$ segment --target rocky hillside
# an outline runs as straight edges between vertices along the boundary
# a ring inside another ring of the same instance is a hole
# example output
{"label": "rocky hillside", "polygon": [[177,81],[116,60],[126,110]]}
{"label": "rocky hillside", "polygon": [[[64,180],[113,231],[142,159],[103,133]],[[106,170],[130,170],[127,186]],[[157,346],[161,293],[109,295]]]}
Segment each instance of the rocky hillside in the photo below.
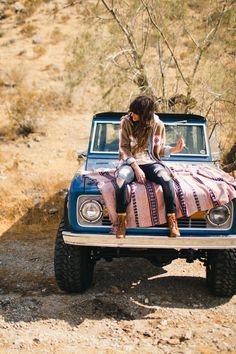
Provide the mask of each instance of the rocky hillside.
{"label": "rocky hillside", "polygon": [[[129,58],[130,50],[127,39],[103,4],[94,0],[83,1],[41,0],[1,0],[0,6],[0,184],[1,230],[6,229],[34,206],[39,208],[59,190],[66,188],[78,165],[76,158],[76,151],[86,148],[92,112],[108,110],[126,110],[130,99],[140,92],[135,71]],[[192,95],[197,103],[192,109],[193,113],[207,114],[211,126],[216,120],[219,124],[222,134],[217,137],[223,152],[229,149],[235,139],[235,130],[231,129],[234,123],[234,102],[233,90],[235,67],[235,53],[233,42],[235,14],[232,1],[227,4],[224,16],[210,49],[204,54],[195,79]],[[224,2],[220,1],[214,4],[210,1],[170,1],[157,3],[160,8],[157,19],[180,65],[187,80],[192,71],[194,61],[198,52],[194,41],[200,43],[217,23]],[[145,42],[145,48],[142,60],[149,80],[157,97],[163,97],[163,90],[160,63],[165,81],[165,98],[186,94],[186,88],[171,56],[164,43],[153,29],[138,0],[132,0],[129,4],[117,2],[117,10],[132,31],[139,49]],[[183,110],[181,102],[170,109],[177,111]],[[60,203],[56,208],[60,210]]]}

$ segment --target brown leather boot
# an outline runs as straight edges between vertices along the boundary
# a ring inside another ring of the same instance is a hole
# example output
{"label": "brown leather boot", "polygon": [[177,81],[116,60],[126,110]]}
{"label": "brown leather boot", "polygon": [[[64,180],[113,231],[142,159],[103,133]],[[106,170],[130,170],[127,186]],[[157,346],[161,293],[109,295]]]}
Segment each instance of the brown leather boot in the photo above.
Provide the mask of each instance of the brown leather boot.
{"label": "brown leather boot", "polygon": [[118,213],[118,219],[117,224],[116,237],[119,238],[125,238],[126,228],[127,221],[126,220],[126,213]]}
{"label": "brown leather boot", "polygon": [[176,237],[180,236],[180,234],[177,221],[176,214],[174,213],[170,213],[168,214],[167,215],[167,219],[170,230],[170,237]]}

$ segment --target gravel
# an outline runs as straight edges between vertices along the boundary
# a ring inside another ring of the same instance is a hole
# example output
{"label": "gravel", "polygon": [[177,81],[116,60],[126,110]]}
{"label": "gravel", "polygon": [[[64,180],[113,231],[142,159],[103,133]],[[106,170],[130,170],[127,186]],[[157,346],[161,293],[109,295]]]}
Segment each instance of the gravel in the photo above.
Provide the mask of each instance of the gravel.
{"label": "gravel", "polygon": [[1,237],[0,254],[1,263],[0,274],[0,352],[15,353],[110,353],[211,353],[236,353],[236,322],[235,315],[236,295],[232,298],[215,298],[207,290],[205,284],[205,269],[200,263],[188,264],[181,260],[176,261],[164,268],[156,268],[144,259],[117,259],[110,263],[101,260],[96,266],[93,286],[83,294],[68,295],[60,291],[55,284],[53,265],[54,231],[45,231],[40,234],[20,234],[7,232]]}

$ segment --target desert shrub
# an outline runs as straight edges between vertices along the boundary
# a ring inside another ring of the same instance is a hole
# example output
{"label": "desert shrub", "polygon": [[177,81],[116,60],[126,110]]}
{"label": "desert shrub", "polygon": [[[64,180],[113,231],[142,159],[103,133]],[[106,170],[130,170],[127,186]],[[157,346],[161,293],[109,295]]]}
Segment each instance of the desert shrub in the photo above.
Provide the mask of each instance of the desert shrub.
{"label": "desert shrub", "polygon": [[24,3],[24,5],[26,9],[26,11],[25,11],[28,16],[32,15],[36,10],[38,7],[39,6],[41,5],[43,1],[41,0],[26,0]]}
{"label": "desert shrub", "polygon": [[160,2],[159,6],[161,5],[164,16],[172,21],[175,20],[179,20],[183,19],[185,11],[185,5],[186,1],[182,0],[170,0],[165,2],[161,1]]}
{"label": "desert shrub", "polygon": [[70,17],[69,15],[62,15],[60,21],[62,23],[67,23],[69,21]]}
{"label": "desert shrub", "polygon": [[52,32],[50,36],[50,44],[56,45],[57,44],[61,41],[65,39],[65,35],[62,33],[58,27],[56,27]]}
{"label": "desert shrub", "polygon": [[58,93],[50,91],[41,91],[31,90],[28,88],[22,88],[16,93],[18,94],[12,96],[11,101],[8,105],[7,109],[8,117],[12,123],[15,131],[17,135],[27,136],[32,133],[36,132],[38,130],[40,121],[44,114],[46,110],[54,109],[61,109],[64,103],[63,99]]}
{"label": "desert shrub", "polygon": [[35,55],[32,59],[37,59],[42,56],[46,53],[46,48],[40,45],[37,45],[33,47],[33,51]]}
{"label": "desert shrub", "polygon": [[26,37],[32,37],[36,32],[37,31],[37,27],[34,25],[30,23],[26,23],[22,28],[20,32],[20,33]]}
{"label": "desert shrub", "polygon": [[[22,23],[26,18],[32,16],[34,13],[42,3],[46,3],[49,1],[47,0],[25,0],[24,2],[23,0],[24,10],[18,13],[17,16],[17,21],[18,23]],[[12,1],[12,3],[15,3],[17,1]]]}
{"label": "desert shrub", "polygon": [[[225,26],[229,26],[233,28],[235,23],[236,16],[235,11],[235,7],[231,5],[226,10],[223,18],[222,19],[222,25]],[[206,21],[211,25],[215,25],[220,15],[220,10],[218,9],[216,10],[214,10],[207,15]]]}
{"label": "desert shrub", "polygon": [[66,103],[66,99],[64,96],[64,94],[56,92],[57,91],[51,91],[47,90],[49,91],[44,92],[42,100],[43,100],[44,107],[48,109],[49,110],[51,109],[56,110],[60,110],[64,108]]}
{"label": "desert shrub", "polygon": [[90,69],[88,63],[88,59],[89,55],[88,46],[92,45],[93,37],[88,33],[82,33],[81,37],[77,37],[68,47],[68,52],[72,54],[66,59],[65,66],[65,85],[66,85],[68,101],[70,101],[72,94],[74,90],[84,79],[87,75]]}
{"label": "desert shrub", "polygon": [[19,68],[15,68],[15,67],[13,68],[8,70],[8,71],[0,73],[0,87],[5,87],[10,88],[19,87],[22,83],[25,77],[25,72],[24,67]]}
{"label": "desert shrub", "polygon": [[13,124],[17,134],[20,135],[26,136],[36,131],[38,124],[38,117],[40,110],[42,107],[42,100],[41,96],[38,92],[26,90],[20,90],[16,96],[12,100],[8,108],[8,115]]}
{"label": "desert shrub", "polygon": [[20,67],[22,68],[15,68],[11,69],[8,73],[8,76],[10,80],[14,85],[16,87],[20,86],[23,82],[26,74],[25,71],[24,67]]}
{"label": "desert shrub", "polygon": [[204,0],[187,0],[187,3],[190,9],[191,9],[198,13],[198,12],[201,13],[202,11],[202,10],[206,4],[206,1]]}

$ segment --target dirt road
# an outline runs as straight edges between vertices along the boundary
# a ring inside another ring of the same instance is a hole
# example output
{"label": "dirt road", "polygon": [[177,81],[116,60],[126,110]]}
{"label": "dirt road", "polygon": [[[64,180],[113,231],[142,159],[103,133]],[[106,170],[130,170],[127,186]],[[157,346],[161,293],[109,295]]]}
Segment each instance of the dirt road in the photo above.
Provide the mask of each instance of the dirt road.
{"label": "dirt road", "polygon": [[183,261],[176,261],[164,268],[156,268],[143,259],[119,259],[109,263],[101,260],[96,266],[93,286],[83,295],[68,295],[61,292],[55,285],[53,265],[54,230],[23,235],[16,224],[1,237],[0,250],[0,353],[7,353],[159,353],[236,353],[236,321],[235,314],[236,296],[231,299],[215,298],[209,294],[205,286],[205,268],[199,263],[187,264]]}

